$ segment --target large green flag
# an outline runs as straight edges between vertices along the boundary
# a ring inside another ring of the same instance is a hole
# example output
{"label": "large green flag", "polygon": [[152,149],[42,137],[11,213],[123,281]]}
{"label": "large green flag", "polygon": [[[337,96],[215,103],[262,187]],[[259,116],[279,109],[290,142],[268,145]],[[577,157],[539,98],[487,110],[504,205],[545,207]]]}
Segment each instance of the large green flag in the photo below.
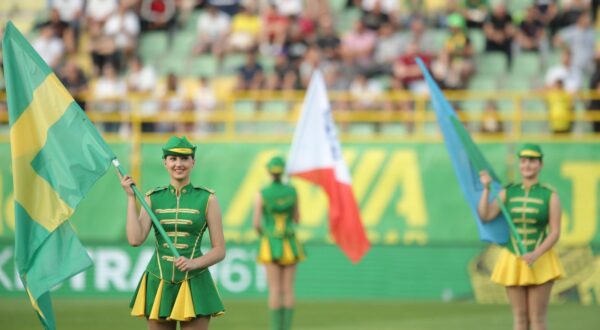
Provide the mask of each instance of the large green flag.
{"label": "large green flag", "polygon": [[6,27],[3,39],[3,57],[8,103],[15,206],[15,260],[17,269],[33,306],[46,329],[56,329],[50,298],[50,290],[56,285],[91,266],[92,262],[68,221],[78,204],[93,185],[106,171],[115,157],[95,128],[52,71],[10,21]]}

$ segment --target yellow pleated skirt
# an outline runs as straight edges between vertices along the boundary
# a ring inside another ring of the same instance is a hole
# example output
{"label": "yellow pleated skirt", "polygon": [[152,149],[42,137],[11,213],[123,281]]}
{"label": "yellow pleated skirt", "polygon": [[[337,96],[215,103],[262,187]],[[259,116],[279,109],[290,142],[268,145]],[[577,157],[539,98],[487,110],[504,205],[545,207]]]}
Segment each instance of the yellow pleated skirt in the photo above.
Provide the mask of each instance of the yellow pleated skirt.
{"label": "yellow pleated skirt", "polygon": [[515,255],[504,248],[500,255],[492,273],[491,280],[496,283],[506,286],[518,286],[537,285],[545,283],[549,281],[561,278],[565,276],[565,272],[559,259],[553,250],[549,250],[537,259],[532,266],[528,266],[526,262],[520,257]]}
{"label": "yellow pleated skirt", "polygon": [[296,237],[286,238],[278,238],[263,236],[260,241],[259,251],[257,257],[257,262],[264,264],[273,263],[284,266],[293,265],[302,261],[305,259],[305,254],[301,244]]}

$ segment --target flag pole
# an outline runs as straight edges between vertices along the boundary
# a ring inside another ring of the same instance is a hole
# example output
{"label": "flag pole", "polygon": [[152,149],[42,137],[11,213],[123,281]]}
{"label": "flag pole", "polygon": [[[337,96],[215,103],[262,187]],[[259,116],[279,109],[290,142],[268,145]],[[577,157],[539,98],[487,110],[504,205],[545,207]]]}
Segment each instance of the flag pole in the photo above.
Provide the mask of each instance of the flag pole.
{"label": "flag pole", "polygon": [[492,185],[490,185],[490,190],[493,196],[495,193],[495,198],[506,221],[517,242],[518,248],[521,255],[524,255],[526,250],[523,244],[522,239],[516,228],[508,211],[504,203],[500,197],[499,193],[494,189]]}
{"label": "flag pole", "polygon": [[[131,187],[136,197],[142,206],[146,211],[150,217],[152,223],[162,237],[164,239],[175,258],[179,258],[180,256],[178,252],[174,246],[171,240],[166,233],[162,227],[159,221],[154,213],[146,202],[145,199],[134,184],[131,184]],[[120,163],[117,158],[112,160],[113,167],[114,166],[121,176],[125,176],[126,174],[120,166]]]}

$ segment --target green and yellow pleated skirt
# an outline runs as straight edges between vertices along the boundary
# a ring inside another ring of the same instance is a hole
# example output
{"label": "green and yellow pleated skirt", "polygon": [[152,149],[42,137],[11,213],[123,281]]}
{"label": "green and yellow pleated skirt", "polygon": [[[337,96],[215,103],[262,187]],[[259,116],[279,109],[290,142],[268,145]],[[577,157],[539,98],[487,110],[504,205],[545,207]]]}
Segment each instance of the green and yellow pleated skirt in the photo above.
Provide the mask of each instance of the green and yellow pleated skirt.
{"label": "green and yellow pleated skirt", "polygon": [[205,271],[183,281],[176,283],[160,279],[161,278],[147,271],[143,274],[130,305],[132,316],[136,316],[145,317],[152,320],[164,320],[189,321],[195,318],[200,317],[221,316],[224,312],[224,307],[209,271]]}
{"label": "green and yellow pleated skirt", "polygon": [[263,264],[274,263],[281,265],[293,265],[305,259],[305,254],[303,248],[296,237],[277,237],[263,236],[260,241],[260,245],[257,260],[258,262]]}
{"label": "green and yellow pleated skirt", "polygon": [[517,286],[538,285],[564,277],[565,273],[561,263],[554,251],[550,250],[545,253],[541,256],[530,266],[520,257],[512,253],[506,249],[503,249],[500,255],[492,273],[491,280],[496,283],[506,286]]}

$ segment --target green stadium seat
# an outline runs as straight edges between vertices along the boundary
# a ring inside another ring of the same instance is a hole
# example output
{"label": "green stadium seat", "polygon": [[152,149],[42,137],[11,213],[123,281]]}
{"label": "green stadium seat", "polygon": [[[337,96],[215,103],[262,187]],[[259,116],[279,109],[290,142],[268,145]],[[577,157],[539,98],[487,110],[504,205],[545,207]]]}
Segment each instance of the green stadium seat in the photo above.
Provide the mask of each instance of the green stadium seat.
{"label": "green stadium seat", "polygon": [[469,32],[469,37],[476,53],[483,53],[485,49],[485,36],[483,32],[481,30],[471,29]]}
{"label": "green stadium seat", "polygon": [[496,90],[498,87],[497,78],[493,76],[489,75],[480,75],[475,76],[471,78],[468,84],[468,89],[471,90],[485,91]]}
{"label": "green stadium seat", "polygon": [[216,76],[218,71],[218,60],[214,56],[210,55],[203,55],[194,57],[190,60],[190,64],[188,69],[192,75],[197,77],[202,76],[206,77],[211,78]]}
{"label": "green stadium seat", "polygon": [[384,135],[407,135],[410,133],[406,124],[398,123],[386,123],[381,125],[381,133]]}
{"label": "green stadium seat", "polygon": [[290,109],[288,102],[282,101],[268,101],[264,103],[263,102],[261,109],[263,113],[276,114],[288,114]]}
{"label": "green stadium seat", "polygon": [[275,60],[273,56],[260,56],[258,60],[261,65],[266,73],[272,73],[274,70],[275,64]]}
{"label": "green stadium seat", "polygon": [[246,54],[229,54],[224,58],[223,67],[225,71],[225,73],[231,74],[236,72],[238,68],[245,64],[246,60]]}
{"label": "green stadium seat", "polygon": [[138,48],[138,52],[142,58],[146,61],[150,61],[154,60],[163,55],[165,49],[167,49],[168,43],[168,38],[166,32],[147,32],[141,35],[140,42]]}
{"label": "green stadium seat", "polygon": [[330,0],[329,3],[330,8],[333,13],[336,14],[342,13],[345,9],[346,8],[347,0]]}
{"label": "green stadium seat", "polygon": [[338,32],[341,36],[345,32],[350,31],[353,27],[355,23],[359,20],[361,13],[359,9],[355,8],[351,8],[344,11],[339,14],[335,20],[335,25]]}
{"label": "green stadium seat", "polygon": [[186,60],[180,56],[176,55],[169,55],[161,59],[160,63],[156,63],[156,67],[157,67],[160,74],[164,76],[170,73],[174,73],[175,75],[180,76],[184,75],[187,69]]}
{"label": "green stadium seat", "polygon": [[462,112],[474,114],[481,113],[484,111],[485,107],[485,101],[481,100],[471,100],[467,101],[462,101],[461,104]]}
{"label": "green stadium seat", "polygon": [[490,76],[494,76],[493,78],[497,79],[499,75],[503,75],[507,70],[507,63],[505,55],[500,53],[492,52],[494,53],[484,53],[479,55],[477,59],[477,67],[478,73]]}
{"label": "green stadium seat", "polygon": [[370,123],[351,123],[348,129],[348,133],[358,135],[371,135],[374,133],[375,127],[374,129],[374,124]]}
{"label": "green stadium seat", "polygon": [[505,78],[503,85],[503,89],[511,91],[526,91],[531,90],[532,85],[530,77],[527,75],[523,75],[517,74],[514,70],[513,73]]}
{"label": "green stadium seat", "polygon": [[190,31],[196,31],[197,27],[197,22],[198,18],[203,11],[201,10],[194,10],[190,15],[186,23],[185,30]]}
{"label": "green stadium seat", "polygon": [[192,31],[181,31],[176,34],[174,39],[173,46],[170,51],[171,54],[176,54],[181,56],[186,57],[191,54],[194,45],[196,41],[196,33]]}
{"label": "green stadium seat", "polygon": [[237,114],[254,114],[256,109],[256,102],[254,101],[245,100],[243,101],[236,101],[234,104],[234,112]]}
{"label": "green stadium seat", "polygon": [[513,61],[513,65],[511,74],[520,76],[525,77],[532,77],[540,74],[541,68],[541,64],[540,55],[537,53],[523,52],[514,57]]}
{"label": "green stadium seat", "polygon": [[431,30],[431,33],[434,45],[434,49],[441,49],[444,47],[449,35],[448,31],[444,29],[433,29],[435,30]]}

